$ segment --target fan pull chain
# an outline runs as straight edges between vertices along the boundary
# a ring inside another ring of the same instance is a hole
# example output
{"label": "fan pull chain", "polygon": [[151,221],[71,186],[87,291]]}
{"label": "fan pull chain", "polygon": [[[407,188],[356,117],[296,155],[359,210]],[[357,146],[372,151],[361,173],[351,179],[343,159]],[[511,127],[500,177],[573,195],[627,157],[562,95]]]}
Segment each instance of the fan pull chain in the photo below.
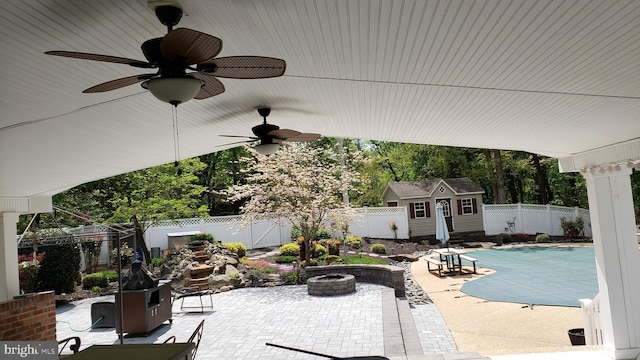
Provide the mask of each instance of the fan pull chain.
{"label": "fan pull chain", "polygon": [[172,109],[173,126],[174,140],[174,158],[175,156],[174,166],[178,168],[178,175],[182,175],[182,170],[179,166],[180,155],[179,144],[179,132],[178,121],[177,106],[173,106]]}

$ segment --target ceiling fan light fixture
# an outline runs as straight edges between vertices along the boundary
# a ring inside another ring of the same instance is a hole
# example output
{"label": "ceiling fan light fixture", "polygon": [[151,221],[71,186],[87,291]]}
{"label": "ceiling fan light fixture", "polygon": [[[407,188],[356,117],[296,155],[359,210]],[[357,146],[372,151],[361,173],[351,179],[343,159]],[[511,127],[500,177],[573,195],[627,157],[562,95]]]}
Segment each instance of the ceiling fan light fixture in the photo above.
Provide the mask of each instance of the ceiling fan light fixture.
{"label": "ceiling fan light fixture", "polygon": [[279,150],[280,146],[281,145],[276,143],[273,143],[269,144],[260,144],[253,147],[254,150],[260,154],[266,156],[271,155],[275,153]]}
{"label": "ceiling fan light fixture", "polygon": [[175,105],[183,103],[194,98],[198,93],[204,84],[204,82],[197,79],[187,77],[185,78],[158,78],[147,80],[141,84],[143,88],[147,89],[159,100]]}

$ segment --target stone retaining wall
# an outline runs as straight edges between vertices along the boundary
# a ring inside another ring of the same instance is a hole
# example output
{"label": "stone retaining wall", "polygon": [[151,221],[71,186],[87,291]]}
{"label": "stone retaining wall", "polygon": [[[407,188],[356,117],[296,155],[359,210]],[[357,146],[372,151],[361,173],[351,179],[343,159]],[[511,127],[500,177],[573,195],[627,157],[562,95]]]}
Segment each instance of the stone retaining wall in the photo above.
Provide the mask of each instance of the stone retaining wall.
{"label": "stone retaining wall", "polygon": [[400,267],[389,265],[343,265],[315,266],[305,268],[307,278],[336,273],[352,274],[358,282],[372,283],[387,286],[395,289],[395,297],[405,297],[404,270]]}

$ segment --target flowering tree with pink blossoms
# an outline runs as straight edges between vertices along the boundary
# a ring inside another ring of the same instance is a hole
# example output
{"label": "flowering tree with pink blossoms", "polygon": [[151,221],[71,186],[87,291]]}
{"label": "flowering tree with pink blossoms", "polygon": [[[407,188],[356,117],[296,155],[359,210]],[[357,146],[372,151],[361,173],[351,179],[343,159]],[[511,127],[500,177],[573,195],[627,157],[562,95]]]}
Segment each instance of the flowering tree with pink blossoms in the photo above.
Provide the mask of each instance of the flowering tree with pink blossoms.
{"label": "flowering tree with pink blossoms", "polygon": [[[342,192],[351,190],[357,178],[354,170],[341,168],[335,154],[325,149],[314,148],[300,144],[283,144],[278,152],[269,156],[263,156],[252,150],[253,158],[244,159],[249,163],[244,171],[248,174],[246,184],[234,186],[224,191],[230,200],[248,199],[241,209],[244,225],[254,220],[271,220],[277,223],[289,222],[302,231],[305,249],[313,249],[315,245],[315,235],[320,228],[327,226],[341,231],[355,216],[354,210],[342,201]],[[305,251],[306,263],[309,263],[312,251]]]}

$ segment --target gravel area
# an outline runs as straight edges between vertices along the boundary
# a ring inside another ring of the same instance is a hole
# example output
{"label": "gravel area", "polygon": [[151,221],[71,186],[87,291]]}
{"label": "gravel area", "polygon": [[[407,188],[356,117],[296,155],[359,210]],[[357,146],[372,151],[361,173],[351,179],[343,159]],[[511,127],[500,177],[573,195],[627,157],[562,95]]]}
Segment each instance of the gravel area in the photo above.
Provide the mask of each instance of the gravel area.
{"label": "gravel area", "polygon": [[[432,302],[428,295],[422,288],[413,278],[411,272],[411,261],[403,261],[401,262],[394,262],[394,265],[401,267],[404,269],[405,288],[406,296],[410,304],[416,304],[414,305],[424,304],[428,304],[432,303]],[[420,258],[428,253],[424,251],[411,254],[416,258]]]}

